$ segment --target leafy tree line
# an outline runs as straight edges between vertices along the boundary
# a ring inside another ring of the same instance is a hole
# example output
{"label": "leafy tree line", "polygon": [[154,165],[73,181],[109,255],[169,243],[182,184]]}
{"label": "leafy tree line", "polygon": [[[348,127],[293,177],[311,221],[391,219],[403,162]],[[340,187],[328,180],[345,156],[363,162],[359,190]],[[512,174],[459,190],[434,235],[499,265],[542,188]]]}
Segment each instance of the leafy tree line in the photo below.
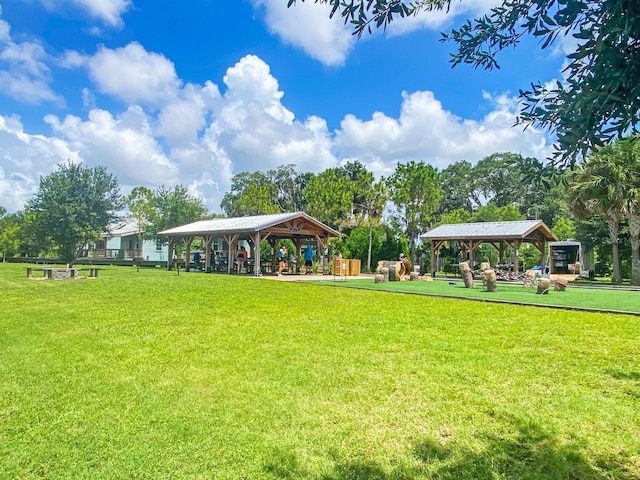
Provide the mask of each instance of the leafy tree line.
{"label": "leafy tree line", "polygon": [[[23,211],[7,215],[4,208],[0,208],[0,251],[4,257],[20,255],[25,256],[55,256],[72,265],[85,245],[98,241],[111,225],[128,218],[139,224],[139,233],[151,238],[164,229],[204,218],[208,213],[203,201],[188,194],[186,187],[180,186],[169,188],[162,186],[154,191],[141,187],[134,188],[128,197],[121,196],[118,180],[102,166],[88,167],[78,163],[67,162],[58,166],[57,170],[40,179],[39,188],[35,195],[27,202]],[[125,206],[129,209],[129,213],[122,213]]]}
{"label": "leafy tree line", "polygon": [[[613,207],[596,209],[593,199],[586,203],[588,210],[579,208],[574,198],[576,192],[599,199],[595,204],[608,204],[611,198],[633,199],[638,187],[633,186],[636,178],[640,178],[634,170],[640,162],[635,140],[628,139],[597,150],[571,170],[562,170],[516,153],[495,153],[474,164],[461,160],[440,171],[423,162],[411,162],[397,165],[394,173],[387,178],[376,179],[362,164],[356,161],[315,174],[297,172],[293,165],[284,166],[270,172],[240,173],[233,179],[231,192],[226,194],[221,206],[227,215],[262,214],[295,210],[304,211],[342,232],[344,236],[333,246],[345,255],[361,259],[366,267],[375,266],[377,260],[395,258],[401,250],[415,262],[423,248],[411,239],[441,223],[504,221],[526,219],[542,219],[561,240],[576,238],[585,242],[585,247],[597,251],[599,275],[613,273],[614,281],[619,281],[621,270],[636,283],[639,270],[636,259],[636,203],[615,203]],[[593,163],[603,163],[616,166],[619,179],[614,183],[604,180],[603,185],[615,185],[619,192],[586,190],[581,182],[583,170],[590,171]],[[618,227],[613,235],[603,234],[602,226],[614,222]],[[631,258],[630,262],[620,260],[616,242],[622,245],[623,258]],[[278,185],[285,178],[289,195],[283,195],[283,188]],[[626,157],[612,152],[626,151]],[[256,196],[258,190],[266,193]]]}
{"label": "leafy tree line", "polygon": [[[346,256],[361,259],[365,268],[370,269],[381,259],[394,259],[403,251],[415,263],[425,248],[414,241],[422,233],[442,223],[453,223],[540,219],[550,226],[560,239],[577,238],[596,251],[602,273],[612,270],[614,282],[630,274],[634,283],[640,283],[639,214],[640,144],[632,138],[598,149],[573,170],[550,169],[538,160],[511,153],[495,153],[474,164],[461,160],[440,171],[427,163],[414,161],[397,165],[390,177],[377,179],[361,162],[352,161],[319,173],[298,172],[294,165],[284,165],[268,172],[242,172],[233,177],[230,190],[220,203],[226,217],[302,211],[341,231],[343,236],[332,245]],[[102,167],[89,168],[69,163],[41,180],[39,191],[26,205],[24,211],[9,215],[0,208],[0,251],[5,255],[50,253],[72,262],[80,247],[98,240],[112,222],[126,217],[137,225],[140,237],[151,238],[166,229],[212,216],[201,199],[190,196],[185,186],[149,188],[135,187],[127,197],[120,196],[117,180]]]}
{"label": "leafy tree line", "polygon": [[561,181],[566,174],[556,171],[552,177],[540,161],[511,153],[497,153],[480,161],[474,166],[466,161],[456,162],[440,172],[427,163],[415,161],[397,165],[395,171],[387,178],[376,179],[360,162],[352,161],[317,174],[297,172],[291,164],[270,172],[240,173],[233,178],[231,191],[225,195],[221,206],[227,215],[264,214],[285,211],[276,178],[287,178],[290,191],[299,192],[296,208],[343,232],[342,238],[333,244],[333,248],[352,258],[360,258],[367,270],[376,265],[377,260],[397,258],[400,252],[407,254],[415,264],[422,250],[418,243],[411,240],[438,224],[477,221],[495,221],[540,218],[552,227],[557,224],[565,238],[571,237],[575,229],[566,202],[566,190]]}

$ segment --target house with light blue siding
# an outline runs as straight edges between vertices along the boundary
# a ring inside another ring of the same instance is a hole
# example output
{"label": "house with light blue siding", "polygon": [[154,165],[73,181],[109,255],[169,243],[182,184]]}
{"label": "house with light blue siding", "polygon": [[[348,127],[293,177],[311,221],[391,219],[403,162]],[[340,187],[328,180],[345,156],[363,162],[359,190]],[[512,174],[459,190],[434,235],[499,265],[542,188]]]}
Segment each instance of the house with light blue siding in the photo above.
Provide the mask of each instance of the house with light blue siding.
{"label": "house with light blue siding", "polygon": [[141,258],[146,261],[167,261],[168,245],[154,239],[144,239],[135,223],[121,222],[110,227],[109,231],[104,233],[99,241],[94,244],[89,246],[84,252],[86,257],[131,260],[135,258]]}

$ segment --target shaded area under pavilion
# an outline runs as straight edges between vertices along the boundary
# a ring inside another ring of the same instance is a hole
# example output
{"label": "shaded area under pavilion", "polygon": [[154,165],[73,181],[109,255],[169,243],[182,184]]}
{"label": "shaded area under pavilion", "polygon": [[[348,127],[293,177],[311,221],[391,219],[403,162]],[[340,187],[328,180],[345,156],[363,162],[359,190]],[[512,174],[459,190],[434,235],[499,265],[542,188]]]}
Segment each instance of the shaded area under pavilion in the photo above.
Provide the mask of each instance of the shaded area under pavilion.
{"label": "shaded area under pavilion", "polygon": [[514,273],[518,275],[518,250],[523,243],[533,244],[540,252],[542,266],[546,264],[545,254],[546,250],[545,243],[558,240],[552,231],[542,220],[525,220],[520,221],[486,222],[441,225],[421,235],[420,239],[431,241],[431,274],[434,278],[437,268],[435,254],[446,242],[457,242],[464,252],[468,252],[470,263],[473,269],[474,261],[474,253],[480,245],[488,243],[494,246],[499,252],[500,263],[504,263],[504,252],[508,246],[513,250],[513,257]]}
{"label": "shaded area under pavilion", "polygon": [[[190,259],[191,251],[191,245],[196,238],[202,238],[206,247],[205,252],[205,264],[210,266],[212,245],[215,239],[222,238],[228,244],[227,272],[231,273],[239,240],[246,240],[254,252],[255,274],[259,275],[262,271],[260,253],[260,246],[263,240],[267,240],[271,246],[272,256],[271,262],[275,261],[275,247],[278,241],[285,239],[291,240],[296,247],[296,258],[300,257],[302,245],[309,239],[314,239],[317,243],[322,262],[323,273],[328,268],[327,259],[324,253],[328,247],[328,239],[332,237],[339,237],[340,233],[303,212],[294,212],[277,214],[203,220],[159,232],[160,235],[167,235],[169,246],[167,268],[173,268],[175,246],[180,242],[184,242],[186,249],[186,259]],[[184,269],[188,270],[190,262],[186,260]]]}

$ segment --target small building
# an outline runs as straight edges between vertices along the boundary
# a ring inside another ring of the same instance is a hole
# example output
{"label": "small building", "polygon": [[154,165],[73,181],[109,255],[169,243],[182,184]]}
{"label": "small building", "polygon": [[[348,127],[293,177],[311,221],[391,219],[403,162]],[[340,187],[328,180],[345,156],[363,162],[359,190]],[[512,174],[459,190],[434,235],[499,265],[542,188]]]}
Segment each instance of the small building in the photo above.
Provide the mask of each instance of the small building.
{"label": "small building", "polygon": [[549,274],[580,274],[583,266],[583,259],[581,242],[569,240],[565,241],[550,242],[548,245]]}
{"label": "small building", "polygon": [[140,258],[146,261],[167,261],[168,255],[168,246],[161,241],[153,239],[144,239],[135,223],[120,222],[111,226],[108,232],[103,233],[101,239],[94,244],[88,246],[85,250],[83,256],[89,258],[99,258],[125,260],[131,260],[135,258]]}

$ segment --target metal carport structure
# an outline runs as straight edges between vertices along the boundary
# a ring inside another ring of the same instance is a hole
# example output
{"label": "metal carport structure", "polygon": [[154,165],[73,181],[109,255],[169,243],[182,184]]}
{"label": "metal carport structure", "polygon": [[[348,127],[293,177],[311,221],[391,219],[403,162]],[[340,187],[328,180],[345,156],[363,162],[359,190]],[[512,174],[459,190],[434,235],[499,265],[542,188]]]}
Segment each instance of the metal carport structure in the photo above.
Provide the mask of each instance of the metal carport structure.
{"label": "metal carport structure", "polygon": [[[217,238],[223,238],[228,245],[228,255],[227,266],[230,274],[233,263],[232,253],[236,248],[239,240],[246,238],[255,252],[255,274],[261,274],[260,244],[264,240],[268,240],[273,248],[280,239],[291,239],[296,246],[297,259],[300,255],[301,246],[305,239],[314,238],[323,252],[327,249],[328,238],[341,236],[339,232],[306,214],[301,212],[275,214],[227,218],[217,218],[199,221],[159,232],[160,235],[167,235],[169,244],[169,251],[167,263],[167,268],[171,269],[173,265],[173,255],[175,246],[178,241],[184,241],[186,248],[186,259],[190,258],[192,241],[196,238],[201,238],[205,241],[206,247],[205,261],[208,266],[211,262],[211,248],[213,241]],[[323,266],[323,272],[327,268],[325,255],[321,255]],[[189,261],[185,262],[185,269],[189,269]]]}
{"label": "metal carport structure", "polygon": [[514,252],[514,273],[518,275],[518,249],[522,243],[530,243],[537,247],[541,255],[541,265],[545,265],[545,242],[556,241],[556,237],[548,226],[541,220],[524,220],[522,221],[485,222],[441,225],[421,235],[420,239],[431,241],[431,274],[434,278],[436,269],[435,252],[446,242],[455,241],[459,243],[465,251],[469,252],[471,265],[473,265],[473,255],[475,251],[481,244],[486,243],[492,244],[499,252],[502,263],[505,247],[511,247]]}

